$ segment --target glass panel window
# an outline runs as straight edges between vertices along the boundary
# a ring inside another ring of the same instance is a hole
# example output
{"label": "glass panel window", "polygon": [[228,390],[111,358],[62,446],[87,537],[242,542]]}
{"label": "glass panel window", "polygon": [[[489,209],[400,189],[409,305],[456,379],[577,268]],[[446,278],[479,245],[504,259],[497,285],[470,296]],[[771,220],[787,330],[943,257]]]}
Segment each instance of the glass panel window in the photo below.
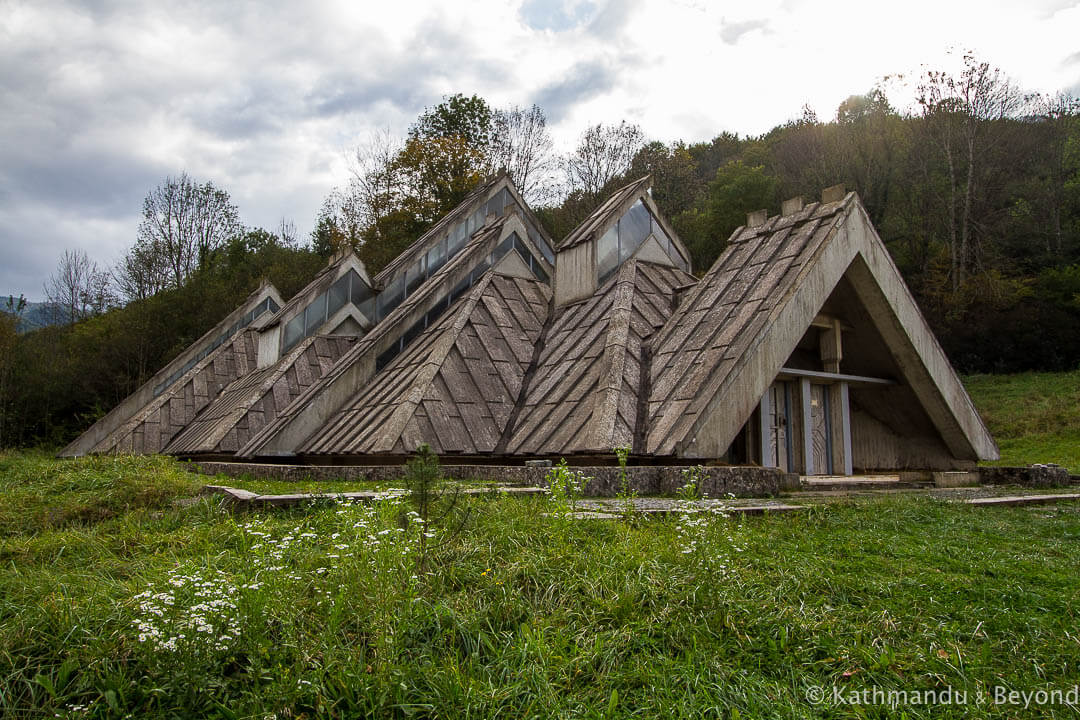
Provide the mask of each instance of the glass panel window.
{"label": "glass panel window", "polygon": [[492,264],[502,258],[514,248],[516,242],[520,242],[516,232],[513,232],[502,240],[492,253]]}
{"label": "glass panel window", "polygon": [[598,278],[601,283],[614,272],[618,265],[618,232],[617,225],[610,228],[597,242],[596,249]]}
{"label": "glass panel window", "polygon": [[463,245],[468,232],[467,227],[467,221],[463,220],[454,226],[450,233],[448,240],[448,258],[454,255]]}
{"label": "glass panel window", "polygon": [[620,219],[618,225],[619,229],[620,263],[628,259],[648,236],[651,230],[651,215],[640,199]]}
{"label": "glass panel window", "polygon": [[403,278],[400,276],[388,286],[378,295],[377,302],[377,314],[378,320],[382,320],[395,308],[400,305],[404,298],[404,285]]}
{"label": "glass panel window", "polygon": [[528,234],[533,243],[545,257],[549,264],[554,264],[554,255],[553,251],[540,234],[530,223],[528,226]]}
{"label": "glass panel window", "polygon": [[503,210],[510,201],[508,189],[504,188],[487,201],[485,208],[485,215],[493,213],[498,216],[503,214]]}
{"label": "glass panel window", "polygon": [[406,297],[414,292],[423,282],[425,278],[424,269],[424,259],[422,256],[420,261],[407,268],[404,277],[404,284]]}
{"label": "glass panel window", "polygon": [[328,298],[327,317],[332,316],[345,305],[349,298],[349,287],[351,270],[336,280],[331,286],[328,291]]}
{"label": "glass panel window", "polygon": [[471,284],[469,276],[467,276],[454,287],[449,296],[449,303],[451,304],[461,297],[467,291]]}
{"label": "glass panel window", "polygon": [[423,332],[425,325],[425,321],[423,317],[415,323],[402,335],[400,343],[402,348],[408,345],[414,339]]}
{"label": "glass panel window", "polygon": [[286,350],[292,347],[304,337],[304,313],[300,313],[289,321],[285,326],[283,336],[284,347]]}
{"label": "glass panel window", "polygon": [[479,263],[470,273],[470,286],[479,280],[482,275],[491,267],[491,257],[490,255]]}
{"label": "glass panel window", "polygon": [[366,318],[373,321],[375,308],[375,296],[371,289],[358,274],[352,278],[351,287],[351,301]]}
{"label": "glass panel window", "polygon": [[305,326],[304,335],[308,336],[314,333],[326,321],[327,299],[327,293],[323,293],[314,300],[305,310]]}
{"label": "glass panel window", "polygon": [[447,238],[443,237],[439,242],[428,251],[426,256],[427,272],[427,276],[429,277],[439,270],[445,263],[447,259]]}

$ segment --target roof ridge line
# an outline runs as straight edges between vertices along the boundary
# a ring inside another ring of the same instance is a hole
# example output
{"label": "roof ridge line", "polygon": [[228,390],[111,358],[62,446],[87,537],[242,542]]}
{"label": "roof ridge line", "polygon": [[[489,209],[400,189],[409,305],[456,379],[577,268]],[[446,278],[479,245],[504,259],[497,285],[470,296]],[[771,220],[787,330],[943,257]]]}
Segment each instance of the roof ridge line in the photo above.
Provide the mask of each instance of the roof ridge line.
{"label": "roof ridge line", "polygon": [[611,291],[615,294],[609,313],[608,326],[605,333],[604,352],[601,362],[606,371],[606,377],[598,378],[597,386],[591,394],[590,402],[593,406],[590,413],[589,434],[593,438],[585,443],[588,448],[613,447],[619,396],[621,389],[636,290],[634,278],[638,273],[636,258],[630,258],[622,266]]}
{"label": "roof ridge line", "polygon": [[[244,403],[229,411],[229,416],[234,416],[229,423],[225,424],[219,422],[212,433],[207,435],[205,441],[213,440],[212,446],[216,447],[221,441],[236,424],[243,415],[247,413],[258,399],[271,391],[277,382],[300,358],[314,343],[319,336],[314,334],[302,340],[296,347],[279,359],[275,366],[267,366],[274,368],[262,381],[254,387],[246,397]],[[207,407],[194,418],[193,422],[197,421],[200,415],[212,408],[215,402],[222,398],[229,389],[228,385]],[[170,444],[182,436],[183,432],[173,438]],[[231,385],[244,379],[245,375],[229,384]],[[261,369],[256,368],[255,373]]]}
{"label": "roof ridge line", "polygon": [[[291,423],[294,413],[288,411],[306,406],[313,398],[335,383],[339,378],[346,373],[385,335],[392,332],[391,328],[406,314],[410,301],[415,295],[411,295],[378,322],[350,348],[342,354],[324,374],[289,403],[273,421],[269,422],[251,437],[238,453],[238,457],[252,457]],[[483,225],[472,234],[457,254],[421,285],[418,293],[426,297],[436,291],[425,288],[435,287],[429,284],[432,279],[441,275],[449,274],[451,268],[459,266],[473,249],[473,243],[477,243],[477,235],[482,232],[489,232],[506,216],[502,216],[493,223]]]}

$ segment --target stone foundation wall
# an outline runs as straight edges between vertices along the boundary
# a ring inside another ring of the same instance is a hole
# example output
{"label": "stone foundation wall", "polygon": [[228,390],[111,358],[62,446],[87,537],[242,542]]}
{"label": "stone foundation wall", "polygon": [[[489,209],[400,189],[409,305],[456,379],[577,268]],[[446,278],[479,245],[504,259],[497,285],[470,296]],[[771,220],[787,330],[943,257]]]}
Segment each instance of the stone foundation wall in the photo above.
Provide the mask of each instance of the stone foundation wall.
{"label": "stone foundation wall", "polygon": [[1042,465],[1035,465],[1028,467],[979,467],[980,484],[987,485],[1017,485],[1035,487],[1057,487],[1070,485],[1073,481],[1066,469],[1058,466]]}
{"label": "stone foundation wall", "polygon": [[[400,479],[405,471],[405,465],[355,466],[324,466],[192,461],[189,465],[193,470],[210,475],[223,474],[228,476],[293,481],[365,480],[382,483],[391,483]],[[739,497],[759,497],[775,495],[782,491],[799,489],[799,477],[773,468],[724,466],[701,468],[699,475],[699,491],[713,498],[721,498],[729,494]],[[462,481],[473,480],[496,482],[501,484],[546,487],[549,467],[533,466],[463,465],[441,465],[444,477]],[[633,466],[626,469],[631,489],[639,495],[672,495],[686,483],[685,466]],[[572,467],[590,479],[584,489],[584,495],[598,497],[615,497],[620,489],[620,468],[609,466]]]}

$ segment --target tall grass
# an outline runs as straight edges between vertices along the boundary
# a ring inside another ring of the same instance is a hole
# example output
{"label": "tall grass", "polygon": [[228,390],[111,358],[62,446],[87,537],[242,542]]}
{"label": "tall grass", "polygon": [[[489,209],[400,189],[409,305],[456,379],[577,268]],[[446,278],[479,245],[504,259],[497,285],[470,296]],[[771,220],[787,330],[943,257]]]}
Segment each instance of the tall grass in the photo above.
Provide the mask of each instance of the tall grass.
{"label": "tall grass", "polygon": [[[365,507],[332,503],[292,511],[234,514],[212,497],[177,506],[171,500],[193,496],[202,480],[161,459],[56,462],[33,454],[0,454],[4,492],[18,498],[20,513],[4,512],[0,546],[0,715],[7,717],[564,717],[841,717],[860,712],[807,704],[808,687],[965,688],[976,694],[997,685],[1028,689],[1076,684],[1076,611],[1080,597],[1075,578],[1080,517],[1073,509],[974,509],[911,496],[830,507],[802,515],[739,520],[722,518],[581,522],[559,516],[544,498],[467,498],[470,523],[446,543],[433,543],[422,569],[417,565],[418,539],[403,498]],[[1017,716],[1016,708],[911,706],[907,717]],[[61,515],[49,513],[54,495],[70,508],[98,508]],[[894,717],[888,707],[869,707],[861,715]]]}

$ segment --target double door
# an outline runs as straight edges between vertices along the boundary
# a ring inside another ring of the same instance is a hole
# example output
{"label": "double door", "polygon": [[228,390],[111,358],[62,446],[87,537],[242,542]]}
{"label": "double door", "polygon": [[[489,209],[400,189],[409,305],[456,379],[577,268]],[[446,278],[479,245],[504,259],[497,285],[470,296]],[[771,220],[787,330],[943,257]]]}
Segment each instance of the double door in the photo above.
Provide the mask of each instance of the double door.
{"label": "double door", "polygon": [[814,383],[803,380],[778,380],[772,384],[761,403],[762,464],[791,472],[813,475],[833,474],[833,425],[830,404],[830,385]]}

